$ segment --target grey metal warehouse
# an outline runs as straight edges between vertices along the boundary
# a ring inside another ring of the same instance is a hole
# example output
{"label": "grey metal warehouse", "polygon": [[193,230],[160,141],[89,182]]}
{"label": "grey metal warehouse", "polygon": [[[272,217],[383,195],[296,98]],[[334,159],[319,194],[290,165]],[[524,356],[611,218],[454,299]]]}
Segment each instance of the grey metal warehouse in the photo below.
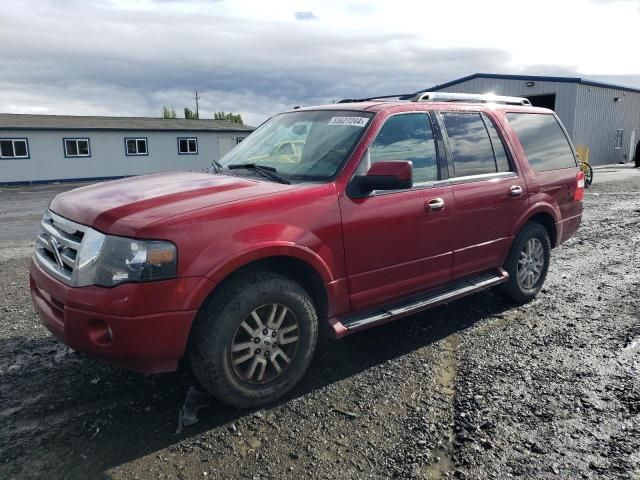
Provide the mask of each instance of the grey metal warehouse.
{"label": "grey metal warehouse", "polygon": [[217,160],[249,134],[254,127],[220,120],[163,119],[157,118],[0,114],[0,183],[13,183],[84,179],[113,178],[161,171],[202,169],[210,166],[213,160]]}
{"label": "grey metal warehouse", "polygon": [[631,161],[633,157],[637,143],[640,138],[640,89],[610,84],[573,77],[560,77],[477,73],[424,90],[463,93],[493,93],[499,95],[526,97],[535,105],[553,109],[563,122],[579,153],[583,158],[587,156],[592,165],[601,165]]}

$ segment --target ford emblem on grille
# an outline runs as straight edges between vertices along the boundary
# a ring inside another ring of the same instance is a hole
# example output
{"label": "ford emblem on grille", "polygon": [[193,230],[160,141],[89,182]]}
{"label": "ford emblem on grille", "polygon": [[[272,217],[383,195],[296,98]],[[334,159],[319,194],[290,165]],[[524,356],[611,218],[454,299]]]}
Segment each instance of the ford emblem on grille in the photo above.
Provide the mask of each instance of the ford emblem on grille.
{"label": "ford emblem on grille", "polygon": [[60,268],[64,268],[64,264],[61,255],[62,246],[54,237],[50,237],[48,241],[48,242],[52,249],[56,262]]}

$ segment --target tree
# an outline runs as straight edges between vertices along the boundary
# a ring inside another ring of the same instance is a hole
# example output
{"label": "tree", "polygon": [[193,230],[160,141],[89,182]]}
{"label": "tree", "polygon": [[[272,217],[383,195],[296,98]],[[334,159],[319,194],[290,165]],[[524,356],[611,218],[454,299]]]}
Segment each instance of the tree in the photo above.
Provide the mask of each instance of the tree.
{"label": "tree", "polygon": [[163,106],[162,118],[167,119],[176,119],[177,115],[175,109],[169,107]]}
{"label": "tree", "polygon": [[214,119],[217,120],[224,120],[236,123],[244,124],[241,114],[227,113],[223,111],[219,111],[221,112],[215,112],[214,115]]}
{"label": "tree", "polygon": [[184,110],[184,115],[185,119],[199,119],[199,115],[188,107],[185,107]]}

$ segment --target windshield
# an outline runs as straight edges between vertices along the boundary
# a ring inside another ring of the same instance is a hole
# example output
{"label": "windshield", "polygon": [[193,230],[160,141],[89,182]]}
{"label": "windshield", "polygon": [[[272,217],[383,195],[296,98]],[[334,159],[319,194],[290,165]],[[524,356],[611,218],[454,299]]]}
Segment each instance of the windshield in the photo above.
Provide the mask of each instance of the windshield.
{"label": "windshield", "polygon": [[[373,115],[372,113],[357,111],[302,111],[285,113],[271,118],[256,130],[220,160],[221,165],[226,171],[231,165],[253,164],[274,169],[281,176],[288,180],[309,180],[318,181],[329,180],[335,176],[360,138]],[[234,172],[245,171],[234,169]]]}

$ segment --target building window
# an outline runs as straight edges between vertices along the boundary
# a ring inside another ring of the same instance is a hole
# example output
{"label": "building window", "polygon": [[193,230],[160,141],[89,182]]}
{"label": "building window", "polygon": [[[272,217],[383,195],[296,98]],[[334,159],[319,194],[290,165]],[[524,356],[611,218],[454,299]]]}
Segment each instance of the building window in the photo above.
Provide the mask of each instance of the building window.
{"label": "building window", "polygon": [[65,157],[91,157],[90,148],[90,143],[88,138],[63,138],[64,149],[64,153]]}
{"label": "building window", "polygon": [[11,139],[5,138],[0,140],[0,159],[25,159],[29,158],[28,140],[25,138],[17,138]]}
{"label": "building window", "polygon": [[623,146],[623,138],[624,130],[622,129],[618,129],[616,130],[614,147],[615,150],[621,150]]}
{"label": "building window", "polygon": [[184,137],[178,137],[178,152],[180,155],[197,154],[198,152],[198,147],[197,138],[192,137],[188,138]]}
{"label": "building window", "polygon": [[126,156],[135,156],[148,155],[147,138],[125,138]]}
{"label": "building window", "polygon": [[246,137],[236,137],[236,144],[240,144]]}

